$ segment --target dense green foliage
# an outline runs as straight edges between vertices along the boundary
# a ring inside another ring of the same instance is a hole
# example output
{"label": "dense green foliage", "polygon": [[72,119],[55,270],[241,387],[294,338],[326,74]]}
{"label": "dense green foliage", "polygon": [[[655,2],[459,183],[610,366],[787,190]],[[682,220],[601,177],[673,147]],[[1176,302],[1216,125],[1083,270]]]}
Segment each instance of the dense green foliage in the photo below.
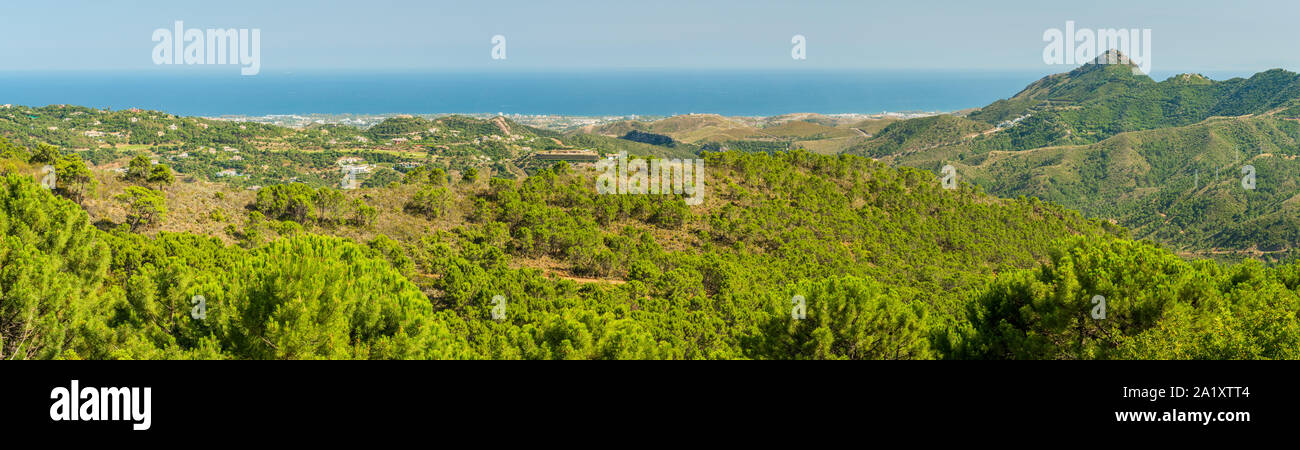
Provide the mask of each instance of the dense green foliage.
{"label": "dense green foliage", "polygon": [[[1277,71],[1221,82],[1186,75],[1157,83],[1122,66],[1092,66],[1050,77],[965,118],[943,115],[879,125],[871,140],[855,131],[797,121],[763,128],[778,135],[760,139],[725,118],[700,115],[648,125],[634,121],[614,127],[635,140],[583,133],[560,135],[500,119],[395,117],[367,130],[336,125],[293,130],[132,111],[111,112],[75,107],[17,108],[0,113],[0,164],[0,359],[94,358],[325,359],[957,359],[1300,358],[1300,262],[1281,263],[1300,240],[1296,198],[1300,131],[1295,74]],[[646,156],[690,157],[705,149],[706,185],[701,206],[688,206],[681,195],[597,195],[591,168],[563,163],[516,172],[526,151],[573,147]],[[1233,264],[1185,258],[1155,243],[1129,239],[1130,234],[1173,245],[1175,251],[1230,248],[1270,257]],[[225,234],[196,234],[158,226],[180,211],[194,209],[224,227]],[[224,181],[248,189],[204,193],[200,208],[169,208],[192,182],[186,178]],[[820,156],[790,146],[802,139],[852,139],[861,155]],[[360,192],[332,189],[340,167],[359,163],[376,165]],[[111,205],[86,203],[98,177],[111,187]],[[958,169],[957,189],[943,189],[935,174],[946,163]],[[1254,189],[1241,188],[1241,171],[1248,163],[1259,175]],[[60,184],[50,191],[37,184],[50,164]],[[88,163],[115,163],[122,176],[93,171]],[[129,130],[119,134],[84,133],[88,127]],[[376,231],[379,218],[395,225],[387,236]]]}
{"label": "dense green foliage", "polygon": [[[1238,78],[1217,82],[1195,74],[1179,75],[1158,83],[1143,75],[1135,75],[1131,66],[1087,64],[1069,73],[1050,76],[1031,85],[1011,99],[996,102],[972,114],[969,118],[995,124],[1028,115],[1026,121],[1014,126],[1022,129],[1008,139],[994,140],[986,145],[1003,149],[1023,149],[1051,145],[1092,143],[1122,132],[1187,125],[1216,116],[1234,116],[1265,113],[1294,102],[1300,95],[1300,75],[1278,69],[1259,73],[1248,79]],[[1053,132],[1054,126],[1065,134]]]}
{"label": "dense green foliage", "polygon": [[[367,129],[335,124],[315,124],[298,129],[262,124],[175,116],[159,112],[135,110],[115,111],[64,105],[54,105],[38,108],[16,106],[0,109],[0,137],[34,149],[38,160],[62,152],[97,166],[122,167],[127,181],[158,186],[168,184],[161,172],[151,180],[156,165],[167,165],[175,177],[206,180],[247,188],[295,182],[317,187],[338,186],[342,178],[338,161],[344,158],[357,158],[349,164],[371,166],[370,176],[362,171],[358,177],[363,186],[381,187],[392,181],[392,172],[404,172],[419,167],[439,167],[445,170],[461,170],[471,167],[489,167],[501,172],[523,171],[524,166],[514,166],[533,151],[584,146],[580,143],[570,145],[558,140],[559,133],[521,125],[501,117],[486,119],[463,116],[423,117],[393,117]],[[677,151],[667,147],[646,145],[651,155],[655,151]],[[679,151],[691,155],[694,146]],[[17,159],[29,160],[33,155],[24,155]]]}
{"label": "dense green foliage", "polygon": [[366,135],[374,139],[382,140],[400,137],[414,133],[422,132],[432,127],[433,123],[426,119],[414,117],[393,117],[385,120],[367,130]]}
{"label": "dense green foliage", "polygon": [[791,150],[792,146],[789,142],[783,141],[740,140],[729,140],[724,142],[718,142],[708,143],[701,146],[701,151],[710,151],[714,152],[731,151],[751,153],[770,153]]}
{"label": "dense green foliage", "polygon": [[[1001,276],[970,305],[970,325],[953,355],[984,358],[1053,358],[1062,359],[1127,358],[1166,359],[1176,358],[1221,359],[1299,358],[1300,354],[1300,292],[1296,292],[1298,264],[1268,270],[1254,262],[1227,268],[1203,261],[1189,263],[1151,245],[1128,241],[1070,240],[1053,254],[1051,262],[1040,269]],[[1098,295],[1105,301],[1106,313],[1101,319],[1094,311],[1101,302],[1092,300]]]}
{"label": "dense green foliage", "polygon": [[376,213],[374,208],[356,199],[350,200],[340,191],[328,187],[315,189],[303,184],[295,184],[275,185],[259,190],[253,203],[248,207],[271,219],[291,221],[303,224],[313,224],[325,226],[337,226],[345,223],[360,226],[367,225],[373,220]]}
{"label": "dense green foliage", "polygon": [[[1267,117],[1214,120],[1191,126],[1129,133],[1084,147],[1054,147],[1028,152],[995,156],[971,165],[955,164],[968,179],[1000,195],[1031,195],[1078,209],[1089,215],[1114,218],[1134,230],[1136,236],[1155,239],[1189,251],[1213,249],[1263,253],[1273,259],[1285,257],[1288,250],[1300,246],[1300,206],[1293,199],[1300,190],[1300,160],[1300,126],[1293,122]],[[1243,180],[1253,168],[1254,180],[1250,190],[1243,187]]]}
{"label": "dense green foliage", "polygon": [[632,155],[639,155],[669,158],[682,158],[694,156],[700,150],[700,146],[680,142],[672,147],[658,146],[619,138],[590,134],[576,134],[566,136],[564,142],[577,147],[591,149],[604,154],[617,154],[624,151]]}
{"label": "dense green foliage", "polygon": [[[1296,358],[1299,268],[1186,262],[1154,246],[1125,240],[1121,231],[1036,200],[997,200],[967,185],[949,192],[923,171],[891,169],[863,158],[819,156],[797,152],[772,155],[728,153],[709,156],[709,198],[701,207],[686,207],[679,196],[596,195],[593,174],[561,165],[522,181],[495,179],[487,187],[445,183],[445,174],[418,179],[417,198],[442,195],[443,215],[463,215],[468,224],[403,243],[382,236],[366,243],[300,232],[247,249],[187,233],[161,233],[152,237],[119,229],[109,232],[93,228],[78,205],[41,189],[30,176],[8,175],[0,193],[2,347],[5,358],[495,358],[562,359],[651,358],[874,359],[962,358]],[[257,214],[315,221],[332,191],[285,184],[261,190],[251,206]],[[581,282],[525,263],[540,259],[608,282]],[[1109,299],[1109,317],[1099,323],[1087,322],[1093,294]],[[474,208],[456,209],[455,195],[467,195]],[[792,309],[796,298],[805,299],[802,317]]]}
{"label": "dense green foliage", "polygon": [[[1224,81],[1214,81],[1199,75],[1185,74],[1157,83],[1145,75],[1135,74],[1131,65],[1089,63],[1070,72],[1048,76],[1030,85],[1013,97],[995,102],[972,113],[965,119],[944,115],[908,120],[890,125],[875,138],[849,152],[874,156],[898,156],[944,147],[959,147],[943,150],[950,156],[970,156],[996,150],[1011,151],[1061,145],[1082,145],[1094,143],[1125,132],[1190,125],[1213,117],[1268,113],[1300,104],[1300,75],[1278,69],[1262,72],[1247,79],[1236,78]],[[995,125],[999,127],[996,133],[978,133]]]}
{"label": "dense green foliage", "polygon": [[0,179],[0,350],[2,359],[59,357],[68,346],[87,339],[91,328],[100,327],[107,316],[104,301],[100,296],[107,274],[109,250],[99,238],[100,232],[91,226],[86,213],[75,204],[52,196],[31,180],[20,176],[8,175]]}
{"label": "dense green foliage", "polygon": [[123,194],[116,197],[128,207],[127,222],[131,229],[135,230],[155,224],[163,219],[167,212],[166,202],[163,193],[147,188],[135,186],[127,186]]}
{"label": "dense green foliage", "polygon": [[621,139],[653,145],[672,147],[676,146],[676,141],[669,136],[635,130],[631,130],[622,136]]}
{"label": "dense green foliage", "polygon": [[864,155],[876,157],[891,155],[901,155],[930,149],[959,142],[963,139],[988,129],[988,125],[954,116],[946,115],[938,115],[929,117],[896,122],[886,127],[877,135],[863,146],[852,151]]}
{"label": "dense green foliage", "polygon": [[[959,177],[1001,197],[1033,196],[1080,211],[1088,216],[1111,219],[1133,231],[1135,236],[1168,244],[1179,251],[1237,261],[1246,257],[1277,261],[1291,258],[1300,247],[1300,224],[1295,197],[1300,190],[1300,123],[1288,116],[1300,99],[1300,75],[1275,69],[1244,79],[1213,81],[1198,75],[1180,75],[1158,83],[1143,75],[1134,75],[1131,66],[1087,64],[1073,71],[1044,78],[1010,99],[994,103],[968,116],[975,121],[946,116],[899,121],[853,151],[893,163],[938,172],[945,164],[954,166]],[[1243,183],[1252,169],[1256,180],[1248,190]],[[976,134],[971,130],[995,124],[999,126]]]}

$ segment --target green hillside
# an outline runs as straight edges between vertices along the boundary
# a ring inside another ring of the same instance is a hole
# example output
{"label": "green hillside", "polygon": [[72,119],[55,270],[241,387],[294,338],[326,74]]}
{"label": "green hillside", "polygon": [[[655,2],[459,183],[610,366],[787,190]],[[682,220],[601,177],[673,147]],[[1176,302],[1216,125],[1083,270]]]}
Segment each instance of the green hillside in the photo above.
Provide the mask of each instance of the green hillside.
{"label": "green hillside", "polygon": [[[1054,202],[1093,217],[1109,219],[1133,230],[1135,236],[1167,244],[1183,253],[1234,259],[1253,257],[1275,260],[1287,258],[1300,244],[1295,215],[1300,188],[1293,174],[1300,173],[1294,157],[1300,152],[1295,104],[1300,103],[1300,75],[1279,70],[1263,72],[1246,79],[1215,81],[1196,75],[1180,75],[1158,83],[1122,64],[1086,64],[1075,70],[1041,79],[1011,98],[994,103],[969,115],[969,120],[945,115],[897,122],[848,152],[874,157],[892,165],[916,167],[937,173],[943,165],[954,165],[963,178],[1000,197],[1031,196]],[[1255,190],[1241,189],[1243,166],[1252,165],[1260,182]]]}
{"label": "green hillside", "polygon": [[671,147],[647,144],[619,138],[593,134],[580,134],[567,135],[563,138],[564,142],[571,146],[595,150],[607,154],[615,154],[625,151],[632,155],[649,156],[671,158],[685,158],[695,156],[699,151],[699,146],[693,144],[679,143]]}
{"label": "green hillside", "polygon": [[939,115],[896,122],[884,127],[877,135],[856,147],[849,149],[848,153],[870,156],[875,158],[888,157],[896,158],[920,152],[925,152],[933,149],[961,144],[978,136],[993,127],[986,124],[950,115]]}
{"label": "green hillside", "polygon": [[[1017,95],[969,114],[858,122],[804,115],[762,120],[690,114],[651,122],[621,122],[561,133],[521,125],[502,117],[394,117],[367,129],[321,124],[298,128],[58,105],[0,110],[0,359],[629,359],[929,359],[1300,358],[1300,178],[1300,98],[1295,74],[1277,70],[1223,82],[1188,74],[1157,83],[1125,66],[1092,64],[1036,82]],[[597,195],[591,163],[518,166],[537,152],[561,149],[705,160],[703,205],[688,206],[681,195]],[[370,167],[351,189],[339,189],[340,167]],[[944,189],[936,175],[945,164],[956,168],[958,189]],[[51,171],[59,182],[51,191],[37,183]],[[1253,183],[1243,184],[1243,169],[1255,171]]]}
{"label": "green hillside", "polygon": [[[1160,248],[1123,239],[1123,230],[1035,199],[1001,200],[968,185],[946,191],[927,172],[889,168],[864,158],[796,153],[709,153],[705,204],[688,208],[678,196],[596,195],[594,173],[562,164],[522,180],[449,179],[436,170],[387,187],[348,192],[288,185],[249,197],[222,190],[194,190],[183,180],[163,190],[101,178],[99,195],[119,196],[139,222],[90,215],[79,204],[37,186],[34,163],[76,157],[5,145],[0,192],[0,356],[7,358],[218,358],[222,359],[407,358],[602,359],[631,358],[892,359],[953,358],[1297,358],[1300,266],[1221,265],[1185,262]],[[230,225],[216,232],[157,231],[187,217],[171,217],[200,195],[224,199],[209,210],[229,215]],[[1109,298],[1110,320],[1088,318],[1095,294]],[[395,239],[377,231],[404,222],[414,225]],[[804,316],[792,317],[792,301],[803,298]]]}
{"label": "green hillside", "polygon": [[[576,147],[562,141],[560,133],[519,124],[503,117],[483,118],[455,115],[429,118],[397,116],[365,129],[347,125],[321,124],[292,128],[257,123],[174,116],[163,112],[138,110],[113,111],[65,105],[52,105],[38,108],[21,106],[0,109],[0,137],[30,147],[45,143],[73,152],[99,170],[123,170],[129,160],[141,156],[176,171],[179,176],[252,189],[280,183],[304,183],[315,187],[340,186],[343,180],[340,161],[368,168],[355,179],[363,184],[382,185],[417,167],[435,167],[454,172],[471,169],[518,176],[525,173],[526,161],[533,152]],[[652,148],[653,152],[675,153],[671,150]]]}
{"label": "green hillside", "polygon": [[1091,144],[1124,132],[1189,125],[1214,117],[1282,112],[1287,117],[1298,115],[1300,102],[1300,75],[1278,69],[1259,73],[1247,79],[1237,78],[1218,82],[1195,74],[1183,74],[1158,82],[1134,72],[1132,65],[1089,63],[1069,72],[1049,76],[1033,83],[1012,97],[995,102],[968,115],[968,119],[996,127],[996,132],[971,137],[972,126],[954,126],[952,119],[941,121],[931,118],[914,119],[891,125],[900,136],[891,136],[883,143],[869,142],[849,152],[877,156],[887,156],[916,150],[917,146],[903,145],[909,140],[921,142],[919,148],[930,149],[937,143],[961,145],[967,153],[980,153],[992,150],[1025,150],[1049,146]]}
{"label": "green hillside", "polygon": [[846,128],[834,127],[801,120],[795,120],[762,128],[763,132],[771,135],[792,138],[798,140],[815,140],[858,136],[858,133]]}
{"label": "green hillside", "polygon": [[[1135,236],[1166,242],[1183,251],[1239,251],[1275,259],[1284,257],[1300,243],[1300,182],[1294,175],[1300,173],[1300,122],[1264,117],[1217,119],[1189,126],[1125,133],[1091,145],[1055,147],[1016,152],[994,152],[985,158],[954,163],[969,180],[1000,196],[1031,195],[1080,210],[1089,216],[1114,218],[1134,231]],[[1253,191],[1242,187],[1243,166],[1254,167],[1256,179]]]}
{"label": "green hillside", "polygon": [[1011,99],[999,101],[971,114],[969,118],[997,125],[1022,117],[1019,123],[1007,126],[1008,130],[977,146],[990,149],[1017,150],[1052,145],[1093,143],[1124,132],[1188,125],[1218,116],[1235,116],[1266,113],[1294,104],[1300,97],[1300,75],[1278,69],[1259,73],[1247,79],[1236,78],[1223,81],[1214,81],[1195,74],[1179,75],[1157,83],[1142,75],[1134,75],[1129,66],[1088,64],[1069,73],[1050,76],[1035,83]]}

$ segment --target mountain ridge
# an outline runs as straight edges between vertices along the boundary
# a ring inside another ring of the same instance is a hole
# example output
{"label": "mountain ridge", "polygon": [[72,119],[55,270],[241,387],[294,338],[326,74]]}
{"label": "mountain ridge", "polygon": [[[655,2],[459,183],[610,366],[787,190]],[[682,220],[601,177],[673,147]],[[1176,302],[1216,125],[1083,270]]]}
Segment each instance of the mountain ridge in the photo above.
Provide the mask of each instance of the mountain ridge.
{"label": "mountain ridge", "polygon": [[[1090,216],[1113,220],[1134,230],[1137,237],[1153,238],[1186,254],[1258,256],[1263,252],[1268,259],[1286,259],[1300,246],[1300,236],[1286,231],[1300,226],[1292,219],[1300,190],[1293,181],[1300,168],[1295,158],[1300,152],[1300,106],[1300,75],[1276,68],[1247,77],[1216,81],[1194,74],[1179,74],[1158,83],[1121,65],[1090,64],[1037,80],[1011,98],[999,100],[967,116],[968,123],[957,117],[916,119],[897,123],[846,152],[871,156],[893,165],[919,167],[937,173],[942,165],[954,165],[963,176],[999,197],[1034,196],[1080,210]],[[1231,190],[1250,164],[1266,182],[1254,191]],[[1219,190],[1204,197],[1188,196],[1189,191],[1205,192],[1210,176]],[[978,122],[988,127],[976,133]]]}

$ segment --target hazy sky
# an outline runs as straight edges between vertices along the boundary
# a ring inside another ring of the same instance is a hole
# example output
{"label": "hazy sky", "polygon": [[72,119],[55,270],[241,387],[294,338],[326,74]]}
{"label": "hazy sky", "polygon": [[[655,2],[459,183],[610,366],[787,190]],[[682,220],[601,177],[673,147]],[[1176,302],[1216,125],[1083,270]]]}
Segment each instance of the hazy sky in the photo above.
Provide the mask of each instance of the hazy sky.
{"label": "hazy sky", "polygon": [[[170,28],[176,19],[196,28],[259,28],[262,34],[262,74],[313,69],[391,70],[580,70],[604,68],[768,69],[908,69],[1055,70],[1043,64],[1043,32],[1072,20],[1084,28],[1151,28],[1153,69],[1158,72],[1253,72],[1270,68],[1300,69],[1295,21],[1300,17],[1300,2],[1286,1],[959,1],[892,0],[888,1],[718,1],[636,0],[561,1],[469,0],[445,1],[318,0],[194,1],[5,1],[0,14],[0,70],[162,70],[151,62],[153,29]],[[791,37],[798,33],[807,37],[807,60],[791,59]],[[507,37],[507,60],[490,59],[493,34]]]}

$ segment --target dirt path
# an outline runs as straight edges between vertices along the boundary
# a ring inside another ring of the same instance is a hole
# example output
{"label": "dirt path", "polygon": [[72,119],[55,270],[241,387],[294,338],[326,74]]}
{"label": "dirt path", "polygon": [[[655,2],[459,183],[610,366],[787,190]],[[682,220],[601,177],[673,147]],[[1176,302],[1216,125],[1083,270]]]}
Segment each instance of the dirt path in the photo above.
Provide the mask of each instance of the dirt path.
{"label": "dirt path", "polygon": [[554,260],[548,256],[543,256],[539,258],[515,258],[510,267],[519,268],[535,269],[541,271],[543,275],[551,278],[564,279],[584,284],[610,284],[617,285],[626,284],[625,280],[618,279],[592,278],[575,276],[570,273],[566,264],[562,262]]}
{"label": "dirt path", "polygon": [[494,124],[508,137],[514,136],[513,135],[508,125],[503,117],[498,116],[492,119],[493,124]]}
{"label": "dirt path", "polygon": [[549,272],[548,270],[547,275],[551,277],[569,280],[584,284],[600,283],[604,283],[616,285],[621,285],[626,283],[626,281],[617,279],[609,279],[589,278],[577,277],[571,276],[557,272]]}

